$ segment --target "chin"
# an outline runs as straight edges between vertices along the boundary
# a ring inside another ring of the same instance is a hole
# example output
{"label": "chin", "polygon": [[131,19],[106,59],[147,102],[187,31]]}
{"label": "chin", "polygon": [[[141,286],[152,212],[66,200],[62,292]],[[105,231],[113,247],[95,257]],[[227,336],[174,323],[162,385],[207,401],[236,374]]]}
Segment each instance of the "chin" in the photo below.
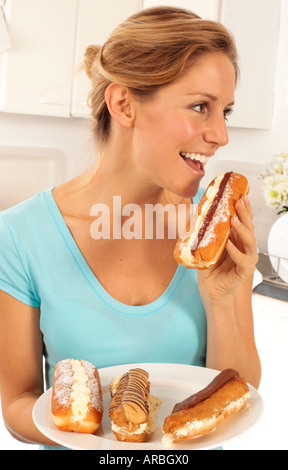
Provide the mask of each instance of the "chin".
{"label": "chin", "polygon": [[177,191],[176,189],[175,193],[182,198],[193,199],[197,194],[199,190],[200,185],[200,181],[195,182],[191,183],[185,187],[177,188]]}

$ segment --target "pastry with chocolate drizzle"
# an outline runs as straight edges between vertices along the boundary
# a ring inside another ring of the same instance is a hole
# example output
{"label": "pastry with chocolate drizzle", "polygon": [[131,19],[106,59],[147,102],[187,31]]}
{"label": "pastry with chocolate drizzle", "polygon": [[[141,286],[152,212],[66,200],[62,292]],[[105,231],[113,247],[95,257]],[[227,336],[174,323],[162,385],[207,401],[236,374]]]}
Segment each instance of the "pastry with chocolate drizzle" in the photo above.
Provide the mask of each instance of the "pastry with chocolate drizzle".
{"label": "pastry with chocolate drizzle", "polygon": [[157,408],[162,401],[150,394],[150,385],[148,372],[140,368],[130,369],[130,370],[120,377],[113,379],[110,389],[112,398],[109,409],[109,415],[112,422],[112,430],[117,440],[131,442],[144,442],[150,439],[156,428],[156,420]]}

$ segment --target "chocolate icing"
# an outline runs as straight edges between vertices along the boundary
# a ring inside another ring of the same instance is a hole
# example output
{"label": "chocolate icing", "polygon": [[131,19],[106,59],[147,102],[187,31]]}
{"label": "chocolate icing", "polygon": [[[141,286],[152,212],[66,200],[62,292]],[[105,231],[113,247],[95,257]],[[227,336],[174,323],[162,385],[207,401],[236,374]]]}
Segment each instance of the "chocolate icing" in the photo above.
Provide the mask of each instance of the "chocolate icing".
{"label": "chocolate icing", "polygon": [[193,256],[194,256],[200,244],[213,217],[216,211],[224,192],[226,186],[233,172],[232,171],[225,174],[222,179],[217,193],[213,200],[201,226],[197,236],[194,242],[191,247],[191,252]]}
{"label": "chocolate icing", "polygon": [[116,392],[112,399],[110,406],[109,413],[111,415],[117,407],[121,405],[130,407],[139,412],[147,416],[149,411],[148,409],[147,396],[149,394],[149,390],[148,373],[141,369],[138,368],[134,369],[130,369],[128,373],[123,374],[117,387]]}
{"label": "chocolate icing", "polygon": [[220,388],[228,382],[234,378],[239,377],[239,373],[233,369],[226,369],[214,378],[210,384],[207,387],[192,395],[183,401],[175,405],[173,409],[172,414],[178,411],[185,410],[190,408],[207,399]]}

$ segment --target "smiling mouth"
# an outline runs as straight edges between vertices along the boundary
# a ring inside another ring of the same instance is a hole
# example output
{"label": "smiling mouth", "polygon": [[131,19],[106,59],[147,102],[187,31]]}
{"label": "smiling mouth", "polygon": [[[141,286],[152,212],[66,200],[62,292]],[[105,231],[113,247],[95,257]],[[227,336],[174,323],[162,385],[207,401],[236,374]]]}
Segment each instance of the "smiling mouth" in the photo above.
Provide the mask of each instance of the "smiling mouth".
{"label": "smiling mouth", "polygon": [[181,152],[180,155],[181,157],[189,168],[191,170],[198,176],[204,177],[205,173],[204,165],[208,162],[210,157],[202,154],[191,153]]}
{"label": "smiling mouth", "polygon": [[186,158],[191,160],[193,161],[197,161],[203,164],[206,164],[209,160],[210,157],[209,157],[205,155],[193,153],[185,153],[181,152],[180,155],[182,158]]}

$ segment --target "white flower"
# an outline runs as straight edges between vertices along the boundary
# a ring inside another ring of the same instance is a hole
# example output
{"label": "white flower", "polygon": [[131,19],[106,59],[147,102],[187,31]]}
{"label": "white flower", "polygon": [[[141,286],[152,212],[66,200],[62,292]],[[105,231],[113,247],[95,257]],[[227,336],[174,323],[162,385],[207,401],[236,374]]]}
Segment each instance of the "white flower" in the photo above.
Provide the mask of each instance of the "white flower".
{"label": "white flower", "polygon": [[261,177],[262,177],[263,181],[263,187],[264,197],[267,205],[273,208],[280,209],[279,213],[282,212],[288,211],[288,153],[282,153],[279,155],[274,155],[273,159],[269,163],[269,165],[265,168],[264,173]]}

